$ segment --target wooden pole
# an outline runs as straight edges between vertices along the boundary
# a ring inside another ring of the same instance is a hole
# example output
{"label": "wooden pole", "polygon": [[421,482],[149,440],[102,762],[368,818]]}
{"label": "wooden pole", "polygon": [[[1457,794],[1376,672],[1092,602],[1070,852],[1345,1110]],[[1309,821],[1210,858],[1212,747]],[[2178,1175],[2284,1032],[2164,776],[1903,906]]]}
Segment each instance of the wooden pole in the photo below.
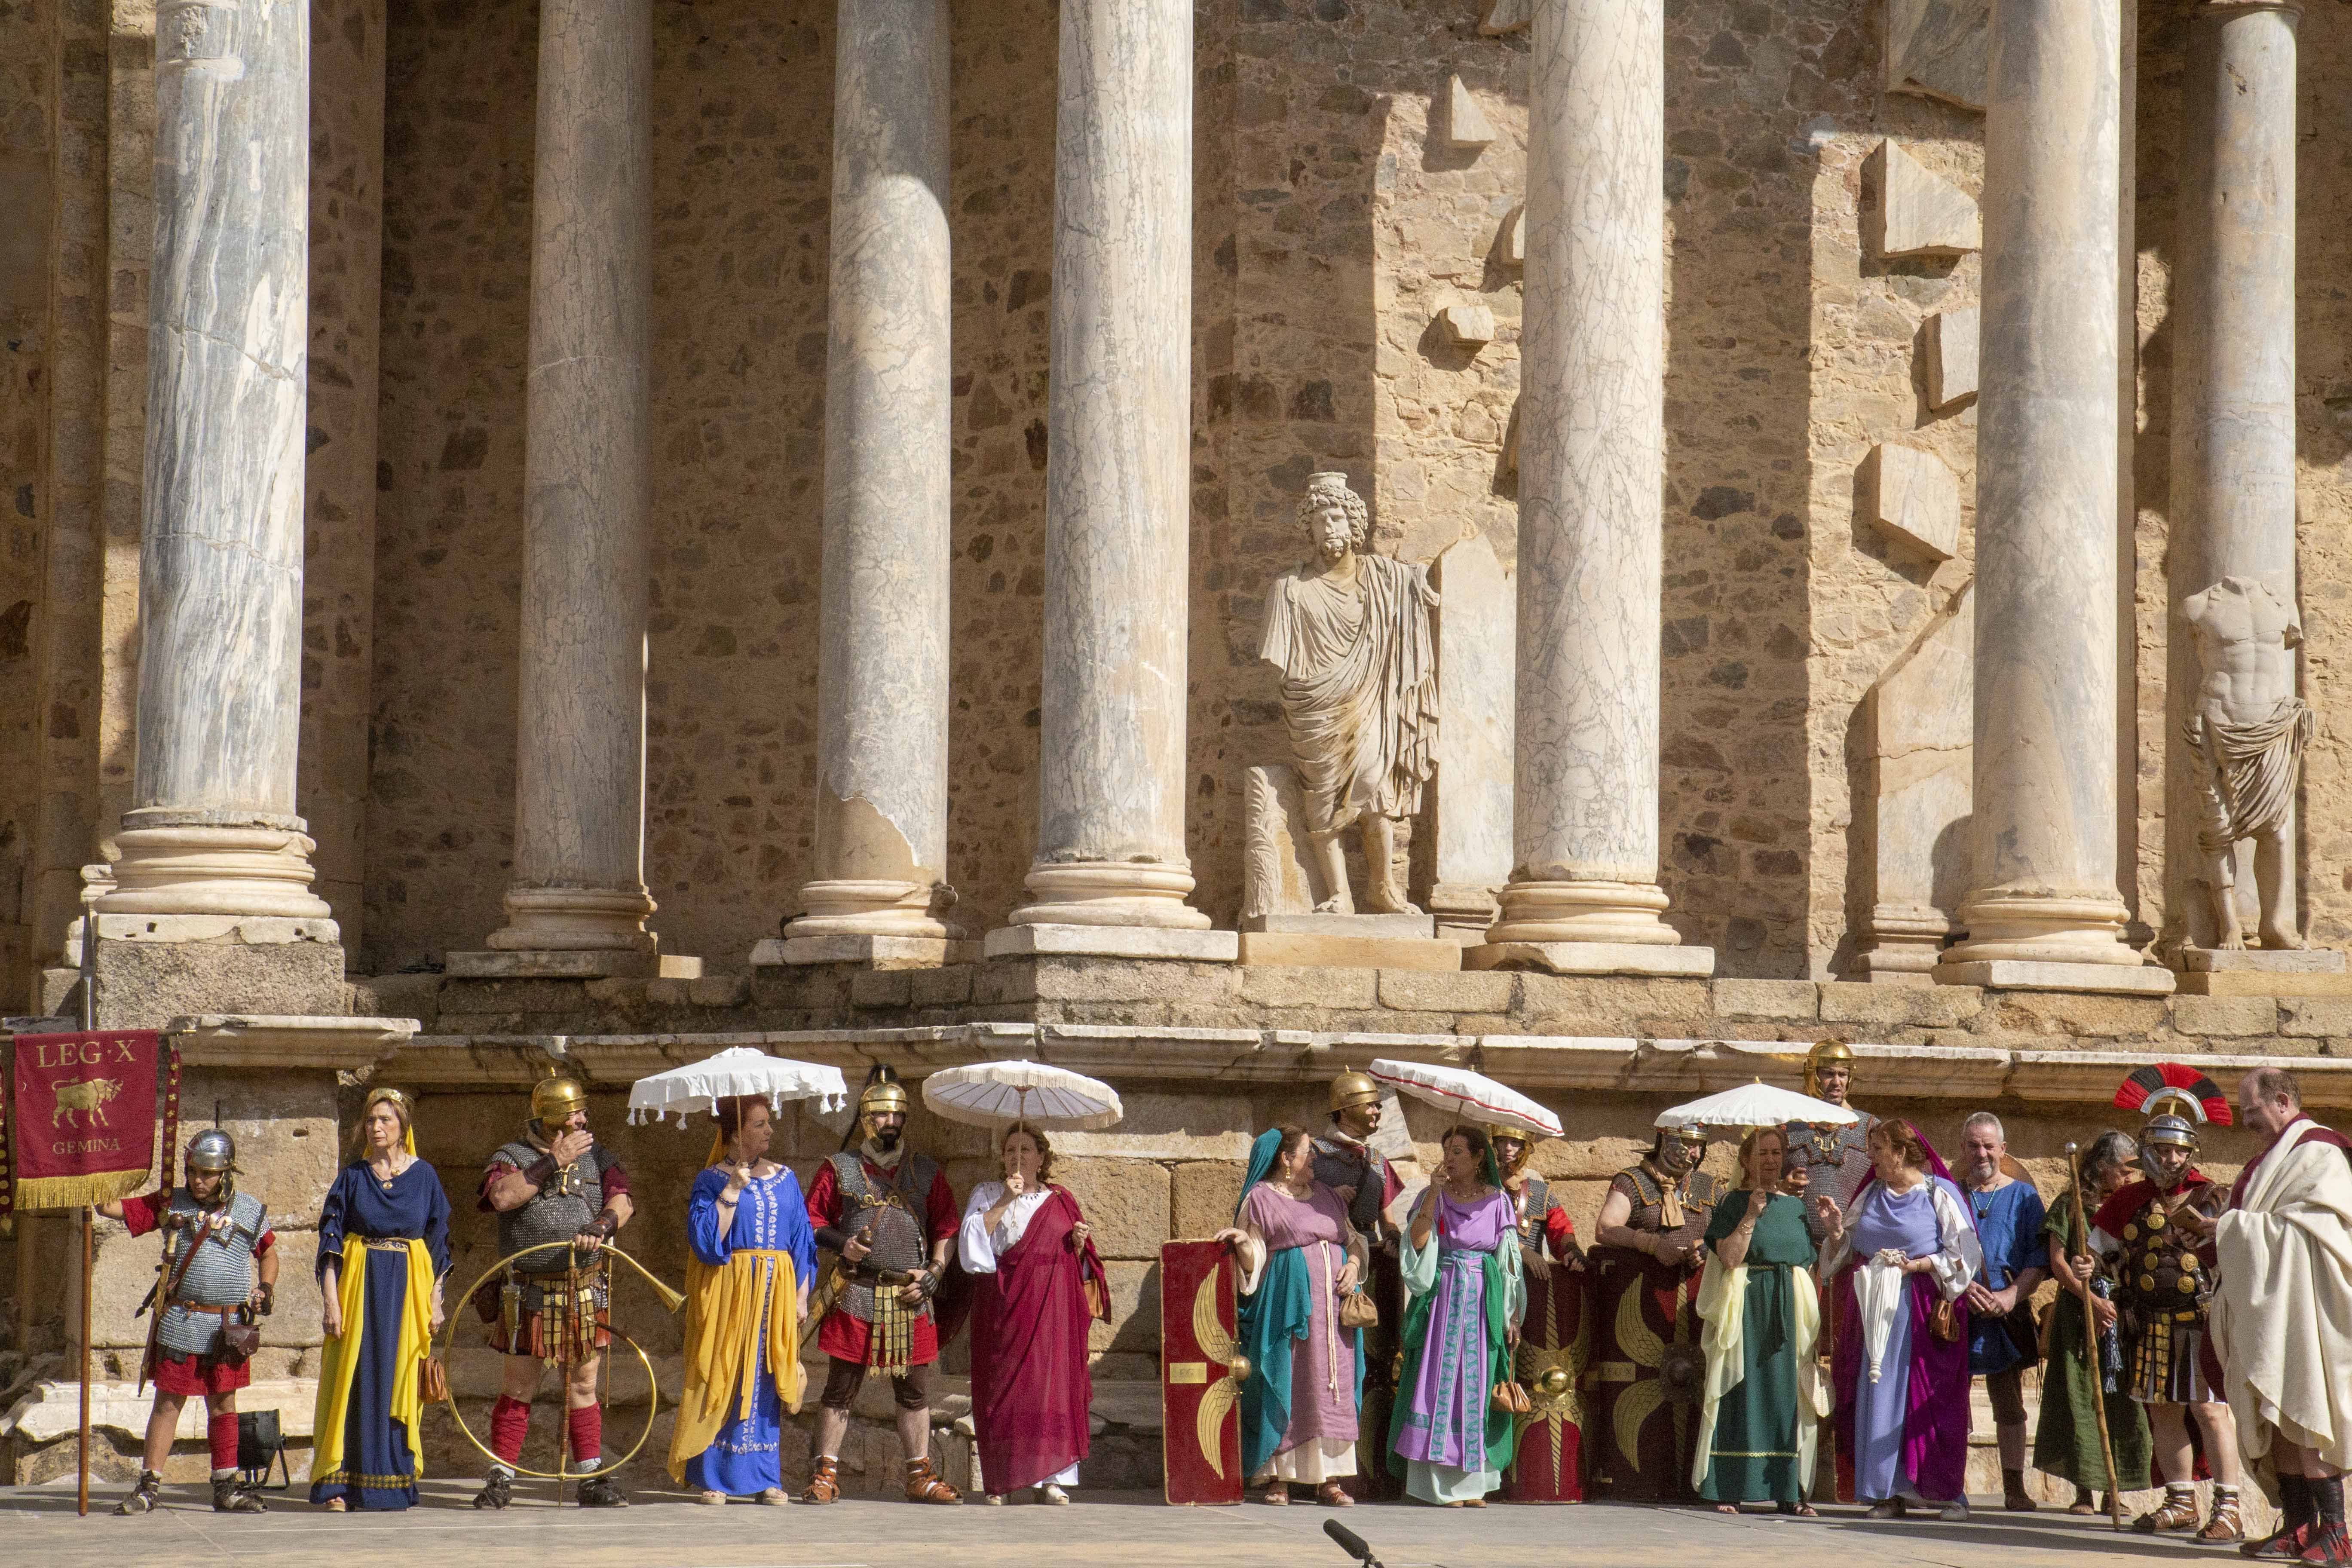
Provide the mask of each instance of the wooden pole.
{"label": "wooden pole", "polygon": [[[2103,1358],[2088,1277],[2077,1275],[2076,1285],[2084,1309],[2087,1357],[2095,1413],[2106,1478],[2111,1525],[2118,1531],[2125,1530],[2120,1489],[2104,1398],[2104,1370]],[[2070,1142],[2065,1147],[2072,1180],[2069,1194],[2076,1244],[2088,1253],[2089,1233],[2081,1194],[2082,1173],[2077,1144]]]}
{"label": "wooden pole", "polygon": [[80,1218],[81,1267],[80,1291],[79,1456],[78,1515],[88,1516],[90,1471],[90,1345],[92,1331],[92,1302],[91,1278],[94,1263],[93,1209],[85,1205]]}

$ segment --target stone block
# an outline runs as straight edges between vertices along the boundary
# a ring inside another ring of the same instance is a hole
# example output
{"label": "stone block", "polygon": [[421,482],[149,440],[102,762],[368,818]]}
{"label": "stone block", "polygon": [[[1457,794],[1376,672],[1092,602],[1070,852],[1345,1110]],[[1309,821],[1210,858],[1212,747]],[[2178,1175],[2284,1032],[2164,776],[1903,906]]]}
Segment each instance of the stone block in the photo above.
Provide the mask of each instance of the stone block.
{"label": "stone block", "polygon": [[2282,1034],[2293,1037],[2352,1037],[2352,999],[2332,999],[2289,997],[2279,1001]]}
{"label": "stone block", "polygon": [[[1081,956],[1055,956],[1035,961],[1034,995],[1040,1000],[1079,1002],[1160,1002],[1207,1007],[1230,1003],[1238,991],[1238,967],[1234,965]],[[975,996],[979,992],[994,963],[982,966],[975,979]]]}
{"label": "stone block", "polygon": [[1942,963],[1934,973],[1937,984],[2002,989],[2088,992],[2160,996],[2171,994],[2177,986],[2171,971],[2149,965],[2033,962],[2011,960],[1980,960]]}
{"label": "stone block", "polygon": [[1244,965],[1413,970],[1451,972],[1460,969],[1462,945],[1455,941],[1433,938],[1363,937],[1247,932],[1240,933],[1240,963]]}
{"label": "stone block", "polygon": [[1454,1014],[1465,1013],[1506,1014],[1511,1011],[1516,978],[1508,973],[1432,973],[1401,970],[1383,970],[1380,976],[1378,993],[1381,1005],[1397,1010]]}
{"label": "stone block", "polygon": [[1459,150],[1481,149],[1497,141],[1497,132],[1474,95],[1458,74],[1448,77],[1446,91],[1446,118],[1444,139],[1448,145]]}
{"label": "stone block", "polygon": [[2097,992],[2043,989],[1995,991],[1987,995],[1989,1014],[1978,1023],[2002,1032],[2072,1035],[2077,1037],[2129,1040],[2155,1035],[2169,1022],[2168,1002],[2164,996]]}
{"label": "stone block", "polygon": [[1889,90],[1922,94],[1980,111],[1987,105],[1990,60],[1990,0],[1886,0],[1886,85]]}
{"label": "stone block", "polygon": [[1067,1187],[1078,1202],[1098,1249],[1106,1259],[1157,1260],[1161,1244],[1171,1237],[1171,1173],[1165,1167],[1149,1161],[1056,1157],[1052,1179]]}
{"label": "stone block", "polygon": [[1206,1238],[1229,1224],[1241,1197],[1245,1166],[1233,1162],[1194,1162],[1179,1165],[1174,1169],[1171,1226],[1176,1238]]}
{"label": "stone block", "polygon": [[438,995],[443,977],[434,973],[403,973],[368,977],[352,981],[352,1005],[354,1012],[365,1015],[416,1018],[424,1029],[433,1029],[438,1013]]}
{"label": "stone block", "polygon": [[1286,935],[1354,938],[1426,939],[1434,935],[1434,919],[1426,914],[1355,914],[1275,912],[1246,917],[1243,923],[1244,933],[1264,932]]}
{"label": "stone block", "polygon": [[583,980],[619,976],[641,978],[660,977],[660,955],[651,951],[593,950],[590,951],[449,951],[445,956],[445,974],[452,978],[480,979],[537,978]]}
{"label": "stone block", "polygon": [[827,963],[856,963],[879,967],[929,967],[972,962],[979,958],[978,944],[964,941],[886,935],[831,934],[764,940],[755,945],[751,961],[753,967]]}
{"label": "stone block", "polygon": [[688,982],[688,1002],[690,1005],[704,1008],[726,1008],[746,1005],[750,1000],[750,975],[739,973],[703,975]]}
{"label": "stone block", "polygon": [[1958,256],[1981,248],[1981,225],[1978,204],[1952,184],[1929,171],[1892,140],[1884,142],[1872,158],[1874,203],[1866,201],[1863,216],[1871,252],[1883,258],[1914,256]]}
{"label": "stone block", "polygon": [[1252,960],[1245,942],[1239,993],[1244,1001],[1263,1006],[1278,1008],[1367,1009],[1377,1006],[1375,969],[1281,966]]}
{"label": "stone block", "polygon": [[1435,619],[1441,722],[1435,739],[1435,853],[1430,906],[1440,921],[1475,944],[1494,917],[1495,890],[1507,881],[1512,863],[1517,604],[1515,580],[1484,534],[1451,543],[1432,563],[1431,577],[1442,595]]}
{"label": "stone block", "polygon": [[2345,973],[2347,967],[2344,952],[2338,950],[2316,949],[2272,951],[2261,950],[2222,950],[2189,947],[2180,951],[2181,968],[2189,973]]}
{"label": "stone block", "polygon": [[1960,497],[1958,479],[1943,459],[1932,452],[1895,443],[1881,443],[1867,456],[1858,477],[1862,514],[1888,542],[1937,563],[1950,558],[1958,552],[1960,520]]}
{"label": "stone block", "polygon": [[1464,950],[1464,967],[1475,970],[1520,969],[1562,974],[1610,974],[1708,977],[1714,970],[1714,951],[1711,947],[1598,942],[1491,942]]}
{"label": "stone block", "polygon": [[1244,1094],[1173,1094],[1149,1089],[1122,1092],[1125,1114],[1116,1128],[1097,1131],[1070,1131],[1053,1135],[1057,1152],[1119,1159],[1171,1161],[1245,1160],[1262,1114],[1280,1121],[1284,1116],[1266,1107],[1262,1100]]}
{"label": "stone block", "polygon": [[1724,1016],[1796,1020],[1809,1020],[1820,1016],[1822,986],[1811,980],[1721,978],[1711,983],[1715,1009]]}
{"label": "stone block", "polygon": [[1712,1016],[1711,986],[1698,978],[1582,975],[1558,975],[1532,971],[1519,973],[1517,1015],[1533,1020],[1566,1017],[1615,1021],[1616,1028],[1544,1032],[1610,1036],[1626,1033],[1625,1024],[1641,1019],[1705,1020]]}
{"label": "stone block", "polygon": [[2320,973],[2274,973],[2227,970],[2217,972],[2186,972],[2176,976],[2176,990],[2179,994],[2215,996],[2323,997],[2352,997],[2352,975]]}
{"label": "stone block", "polygon": [[1823,1022],[1873,1026],[1954,1026],[1975,1017],[1983,1008],[1982,992],[1963,986],[1903,987],[1842,982],[1820,986],[1820,1016]]}
{"label": "stone block", "polygon": [[860,972],[852,975],[850,990],[852,1005],[862,1007],[906,1006],[911,1004],[910,972],[902,970]]}
{"label": "stone block", "polygon": [[704,978],[704,961],[699,956],[665,953],[658,955],[657,977],[666,980],[690,981]]}
{"label": "stone block", "polygon": [[175,942],[108,940],[102,929],[96,953],[100,1027],[122,1029],[162,1028],[178,1017],[199,1015],[342,1015],[350,1012],[351,990],[343,976],[343,952],[339,945],[305,940],[263,944],[237,941]]}
{"label": "stone block", "polygon": [[1948,409],[1977,395],[1979,388],[1979,344],[1982,314],[1977,306],[1933,313],[1927,320],[1925,331],[1926,366],[1928,406],[1937,410]]}
{"label": "stone block", "polygon": [[1966,892],[1969,869],[1965,826],[1972,811],[1974,621],[1972,587],[1962,586],[1875,680],[1864,703],[1864,731],[1871,762],[1868,822],[1874,899],[1855,970],[1875,983],[1899,977],[1926,984],[1954,931],[1949,914]]}
{"label": "stone block", "polygon": [[1506,267],[1515,269],[1524,269],[1526,248],[1525,239],[1526,206],[1521,203],[1506,219],[1499,236],[1497,247],[1500,259]]}
{"label": "stone block", "polygon": [[1024,924],[1006,926],[988,932],[983,950],[988,959],[1041,956],[1087,956],[1231,963],[1239,956],[1235,931],[1142,926]]}
{"label": "stone block", "polygon": [[1455,303],[1445,306],[1437,312],[1436,321],[1448,341],[1454,347],[1481,348],[1492,342],[1496,334],[1496,323],[1493,311],[1483,304]]}
{"label": "stone block", "polygon": [[1108,1321],[1097,1321],[1089,1327],[1089,1350],[1095,1352],[1157,1353],[1160,1342],[1160,1268],[1156,1258],[1149,1262],[1106,1259],[1105,1268],[1110,1297],[1110,1315]]}
{"label": "stone block", "polygon": [[975,964],[965,963],[940,967],[917,967],[907,970],[910,1005],[918,1007],[958,1005],[970,1001],[973,987]]}
{"label": "stone block", "polygon": [[692,980],[666,976],[656,976],[638,983],[643,985],[646,1002],[648,1005],[662,1007],[683,1007],[690,1005]]}
{"label": "stone block", "polygon": [[2176,995],[2170,1003],[2172,1026],[2185,1035],[2229,1037],[2271,1036],[2279,1030],[2279,1005],[2268,996],[2216,996]]}

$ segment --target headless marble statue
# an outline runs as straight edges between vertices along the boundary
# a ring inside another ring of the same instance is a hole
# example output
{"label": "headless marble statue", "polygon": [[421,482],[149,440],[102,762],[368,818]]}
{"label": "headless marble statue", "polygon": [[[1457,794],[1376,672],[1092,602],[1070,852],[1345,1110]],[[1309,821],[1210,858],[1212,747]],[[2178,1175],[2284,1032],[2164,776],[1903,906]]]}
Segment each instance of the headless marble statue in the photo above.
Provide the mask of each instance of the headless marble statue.
{"label": "headless marble statue", "polygon": [[2231,574],[2184,600],[2183,612],[2193,635],[2201,670],[2193,710],[2184,724],[2203,802],[2197,837],[2215,946],[2234,951],[2245,946],[2234,900],[2234,845],[2252,840],[2261,944],[2265,951],[2302,949],[2305,943],[2296,928],[2287,840],[2302,754],[2313,732],[2313,713],[2296,694],[2295,653],[2303,637],[2295,607],[2261,579]]}
{"label": "headless marble statue", "polygon": [[1438,696],[1430,610],[1440,602],[1423,567],[1366,552],[1367,508],[1340,473],[1312,474],[1298,512],[1318,554],[1276,580],[1270,592],[1260,658],[1282,669],[1281,700],[1311,843],[1315,909],[1323,913],[1354,913],[1340,835],[1360,824],[1367,872],[1366,905],[1372,913],[1414,913],[1393,869],[1396,821],[1417,815],[1433,764]]}

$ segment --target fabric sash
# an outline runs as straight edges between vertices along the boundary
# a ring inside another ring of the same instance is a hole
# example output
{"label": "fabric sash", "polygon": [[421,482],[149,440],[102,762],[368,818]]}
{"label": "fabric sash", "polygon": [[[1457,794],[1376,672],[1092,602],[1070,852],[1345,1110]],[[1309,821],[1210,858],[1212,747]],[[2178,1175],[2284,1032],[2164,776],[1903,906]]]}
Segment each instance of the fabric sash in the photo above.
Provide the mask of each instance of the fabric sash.
{"label": "fabric sash", "polygon": [[[761,1366],[765,1367],[787,1412],[798,1413],[805,1392],[805,1372],[800,1360],[798,1284],[793,1258],[787,1251],[747,1248],[734,1252],[723,1266],[714,1267],[697,1258],[689,1258],[683,1388],[667,1465],[672,1479],[683,1484],[688,1462],[710,1447],[740,1403],[748,1416]],[[763,1312],[766,1324],[764,1338],[759,1333]]]}
{"label": "fabric sash", "polygon": [[1244,1479],[1257,1477],[1278,1450],[1290,1424],[1290,1401],[1295,1345],[1312,1330],[1308,1272],[1303,1248],[1290,1247],[1271,1251],[1256,1293],[1241,1300],[1238,1312],[1239,1340],[1253,1371],[1244,1384],[1239,1410]]}
{"label": "fabric sash", "polygon": [[[1695,1489],[1706,1481],[1722,1399],[1744,1379],[1746,1370],[1745,1312],[1749,1276],[1748,1264],[1727,1268],[1711,1251],[1702,1279],[1696,1310],[1703,1324],[1702,1338],[1706,1371],[1691,1480]],[[1788,1279],[1791,1300],[1792,1353],[1796,1360],[1799,1391],[1795,1443],[1801,1490],[1811,1493],[1816,1458],[1819,1421],[1831,1413],[1830,1392],[1822,1379],[1816,1354],[1821,1319],[1818,1287],[1809,1268],[1772,1265]]]}
{"label": "fabric sash", "polygon": [[[347,1235],[339,1275],[343,1335],[323,1342],[314,1423],[311,1473],[315,1481],[333,1477],[344,1469],[343,1445],[364,1332],[369,1247],[360,1237]],[[434,1263],[423,1239],[405,1238],[408,1268],[405,1297],[396,1331],[395,1373],[388,1417],[407,1428],[409,1448],[417,1479],[425,1475],[420,1368],[429,1348]]]}
{"label": "fabric sash", "polygon": [[[1479,1401],[1485,1412],[1485,1468],[1499,1474],[1509,1468],[1517,1447],[1517,1423],[1511,1412],[1496,1407],[1487,1396],[1495,1384],[1515,1377],[1515,1353],[1509,1342],[1515,1300],[1520,1290],[1519,1251],[1515,1232],[1507,1232],[1496,1250],[1479,1252],[1482,1300],[1489,1360]],[[1414,1248],[1409,1226],[1400,1241],[1406,1287],[1411,1295],[1401,1334],[1403,1366],[1391,1423],[1390,1444],[1393,1452],[1412,1413],[1410,1391],[1417,1385],[1421,1362],[1427,1350],[1440,1264],[1442,1214],[1424,1247]]]}

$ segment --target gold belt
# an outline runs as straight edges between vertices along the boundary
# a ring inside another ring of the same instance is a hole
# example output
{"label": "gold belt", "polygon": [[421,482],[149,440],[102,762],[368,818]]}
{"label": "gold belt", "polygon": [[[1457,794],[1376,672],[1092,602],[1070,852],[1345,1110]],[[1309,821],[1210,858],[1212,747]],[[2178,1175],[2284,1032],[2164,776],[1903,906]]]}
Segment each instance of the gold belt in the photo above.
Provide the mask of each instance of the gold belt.
{"label": "gold belt", "polygon": [[368,1237],[363,1239],[365,1247],[372,1250],[405,1252],[409,1249],[410,1238],[386,1238]]}

